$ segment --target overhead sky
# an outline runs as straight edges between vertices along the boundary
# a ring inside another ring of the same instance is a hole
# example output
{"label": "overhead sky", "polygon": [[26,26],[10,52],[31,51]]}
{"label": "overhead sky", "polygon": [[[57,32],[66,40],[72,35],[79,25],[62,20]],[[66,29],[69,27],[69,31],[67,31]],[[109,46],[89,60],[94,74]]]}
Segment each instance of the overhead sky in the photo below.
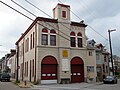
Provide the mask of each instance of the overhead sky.
{"label": "overhead sky", "polygon": [[[95,43],[102,43],[106,48],[109,52],[109,43],[107,39],[108,39],[108,30],[116,29],[116,31],[115,32],[111,32],[112,44],[113,50],[113,54],[118,55],[120,55],[120,37],[119,39],[120,31],[120,0],[27,0],[30,2],[35,5],[42,10],[48,14],[52,17],[53,17],[53,13],[52,11],[55,6],[59,3],[70,5],[71,8],[71,21],[75,21],[79,22],[82,20],[84,20],[85,24],[89,25],[88,26],[86,29],[86,34],[89,39],[89,40],[93,39],[97,42]],[[23,32],[27,29],[32,22],[32,21],[21,15],[15,11],[0,3],[0,58],[4,56],[11,51],[9,50],[15,48],[15,43],[19,38]],[[36,15],[42,17],[44,17],[51,18],[33,7],[24,0],[12,0],[18,3],[27,9],[32,12]],[[30,17],[30,18],[35,19],[35,17],[31,15],[16,5],[10,0],[0,0],[13,7],[14,8]],[[73,11],[74,14],[72,14]]]}

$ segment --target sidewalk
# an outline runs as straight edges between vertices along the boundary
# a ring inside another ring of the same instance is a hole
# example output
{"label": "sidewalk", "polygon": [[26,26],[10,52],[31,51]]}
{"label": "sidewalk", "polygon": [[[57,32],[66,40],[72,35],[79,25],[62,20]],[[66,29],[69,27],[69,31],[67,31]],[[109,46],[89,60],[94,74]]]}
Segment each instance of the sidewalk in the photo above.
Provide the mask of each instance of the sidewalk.
{"label": "sidewalk", "polygon": [[48,88],[52,90],[52,89],[56,89],[60,88],[61,89],[65,89],[78,90],[81,88],[86,88],[98,85],[102,85],[103,83],[103,82],[89,83],[84,83],[86,82],[81,83],[77,83],[65,84],[44,84],[32,85],[34,84],[30,82],[26,82],[26,83],[22,81],[19,82],[21,83],[16,83],[15,79],[11,79],[11,83],[12,82],[17,85],[21,88],[43,88],[41,89],[46,88]]}
{"label": "sidewalk", "polygon": [[98,85],[102,85],[104,83],[102,82],[97,82],[95,83],[81,83],[67,84],[53,84],[39,85],[33,85],[33,88],[40,88],[38,89],[42,88],[41,89],[45,88],[49,88],[49,90],[50,90],[54,89],[52,90],[56,89],[55,90],[59,88],[60,89],[65,89],[76,90],[83,89],[94,86]]}
{"label": "sidewalk", "polygon": [[27,82],[21,81],[17,83],[16,84],[16,80],[15,79],[11,79],[11,83],[12,82],[17,85],[21,88],[29,88],[33,86],[34,85],[30,82]]}

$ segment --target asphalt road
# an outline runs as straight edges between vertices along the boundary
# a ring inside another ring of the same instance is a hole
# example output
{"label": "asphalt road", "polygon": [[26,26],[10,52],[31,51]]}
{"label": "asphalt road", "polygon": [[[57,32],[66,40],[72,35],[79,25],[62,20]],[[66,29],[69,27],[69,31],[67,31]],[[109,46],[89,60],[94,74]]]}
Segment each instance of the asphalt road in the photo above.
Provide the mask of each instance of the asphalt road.
{"label": "asphalt road", "polygon": [[[20,88],[16,85],[11,82],[0,82],[0,90],[29,90],[26,88]],[[33,89],[28,89],[31,90]]]}
{"label": "asphalt road", "polygon": [[93,84],[83,83],[69,84],[60,84],[46,85],[35,85],[31,88],[20,88],[11,82],[0,82],[0,90],[120,90],[120,82],[119,80],[118,84],[105,84],[101,83]]}
{"label": "asphalt road", "polygon": [[100,83],[92,83],[94,84],[83,83],[69,84],[64,84],[50,85],[35,85],[32,89],[36,90],[34,89],[39,90],[120,90],[120,81],[119,79],[117,84],[103,84],[102,82]]}

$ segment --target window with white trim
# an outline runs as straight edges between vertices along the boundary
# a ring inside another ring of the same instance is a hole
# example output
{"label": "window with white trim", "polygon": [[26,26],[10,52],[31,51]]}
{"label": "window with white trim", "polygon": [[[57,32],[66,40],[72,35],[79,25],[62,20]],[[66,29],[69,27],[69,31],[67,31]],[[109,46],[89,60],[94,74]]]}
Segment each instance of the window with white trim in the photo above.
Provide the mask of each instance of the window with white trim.
{"label": "window with white trim", "polygon": [[75,32],[72,31],[70,34],[70,43],[71,47],[81,47],[79,48],[83,47],[82,39],[82,35],[79,31],[76,36]]}
{"label": "window with white trim", "polygon": [[94,66],[87,66],[87,71],[90,72],[94,72]]}
{"label": "window with white trim", "polygon": [[56,31],[53,29],[51,29],[48,33],[48,31],[45,27],[44,29],[43,27],[42,32],[41,44],[44,45],[56,46]]}

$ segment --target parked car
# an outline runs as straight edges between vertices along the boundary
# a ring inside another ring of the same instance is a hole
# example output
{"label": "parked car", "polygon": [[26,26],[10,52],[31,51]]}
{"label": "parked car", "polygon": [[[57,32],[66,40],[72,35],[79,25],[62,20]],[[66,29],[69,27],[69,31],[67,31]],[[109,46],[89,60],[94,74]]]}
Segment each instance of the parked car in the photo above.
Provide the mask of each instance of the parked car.
{"label": "parked car", "polygon": [[9,73],[2,73],[1,76],[0,81],[1,79],[1,83],[4,79],[4,81],[10,81],[10,77]]}
{"label": "parked car", "polygon": [[103,80],[104,84],[117,84],[117,77],[115,76],[106,76]]}

